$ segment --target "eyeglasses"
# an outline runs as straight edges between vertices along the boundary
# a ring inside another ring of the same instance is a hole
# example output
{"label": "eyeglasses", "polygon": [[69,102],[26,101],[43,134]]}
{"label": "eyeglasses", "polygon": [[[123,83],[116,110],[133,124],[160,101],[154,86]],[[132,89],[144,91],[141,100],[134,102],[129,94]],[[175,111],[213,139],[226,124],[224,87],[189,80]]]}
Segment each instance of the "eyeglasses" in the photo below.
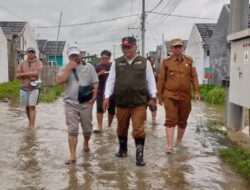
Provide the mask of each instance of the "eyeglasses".
{"label": "eyeglasses", "polygon": [[182,45],[179,45],[175,46],[171,46],[175,49],[182,49],[183,46]]}
{"label": "eyeglasses", "polygon": [[122,46],[123,51],[124,50],[127,50],[132,49],[133,46]]}

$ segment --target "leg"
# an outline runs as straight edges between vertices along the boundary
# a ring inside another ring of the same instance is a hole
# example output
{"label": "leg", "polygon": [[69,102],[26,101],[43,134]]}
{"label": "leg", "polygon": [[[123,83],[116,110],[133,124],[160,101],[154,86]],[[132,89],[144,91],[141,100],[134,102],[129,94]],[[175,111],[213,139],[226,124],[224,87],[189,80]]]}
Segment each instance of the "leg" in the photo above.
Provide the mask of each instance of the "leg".
{"label": "leg", "polygon": [[180,101],[179,102],[178,119],[178,126],[177,139],[176,144],[181,144],[185,131],[187,125],[187,121],[190,113],[191,111],[191,100],[182,100]]}
{"label": "leg", "polygon": [[129,108],[117,108],[117,122],[118,120],[117,134],[119,141],[119,150],[116,154],[117,157],[122,157],[126,156],[127,152],[127,138],[129,126],[129,123],[131,115],[131,109]]}
{"label": "leg", "polygon": [[29,107],[26,107],[26,114],[29,120],[30,123],[30,112]]}
{"label": "leg", "polygon": [[88,105],[88,108],[82,109],[80,111],[80,115],[81,125],[83,133],[84,138],[83,147],[83,151],[85,152],[89,152],[90,150],[89,145],[89,141],[91,137],[93,129],[92,121],[92,117],[93,105]]}
{"label": "leg", "polygon": [[69,144],[70,154],[70,159],[65,162],[65,164],[70,164],[75,162],[76,160],[76,149],[78,141],[78,140],[77,136],[71,135],[70,134],[68,140]]}
{"label": "leg", "polygon": [[135,140],[136,150],[136,165],[139,166],[145,166],[145,163],[143,158],[144,146],[145,140],[145,136],[144,123],[146,119],[146,109],[148,109],[144,106],[139,107],[135,108],[134,108],[132,112],[132,118],[131,116],[133,128],[133,136]]}
{"label": "leg", "polygon": [[157,124],[156,115],[157,117],[157,111],[154,111],[150,114],[152,114],[152,124]]}
{"label": "leg", "polygon": [[28,128],[30,125],[30,117],[29,102],[29,98],[30,92],[28,91],[20,90],[20,99],[21,105],[25,107],[26,109],[26,114],[29,121],[29,123]]}
{"label": "leg", "polygon": [[112,127],[111,126],[115,113],[115,102],[112,98],[110,101],[110,104],[108,110],[108,127]]}
{"label": "leg", "polygon": [[35,125],[36,111],[36,107],[34,106],[29,106],[29,117],[30,121],[29,126],[30,129],[33,129]]}
{"label": "leg", "polygon": [[36,89],[29,92],[29,119],[30,121],[29,128],[34,128],[35,126],[36,111],[36,107],[38,99],[39,93],[39,89]]}
{"label": "leg", "polygon": [[65,164],[70,164],[75,162],[76,160],[76,150],[78,139],[79,124],[80,120],[80,115],[76,108],[68,103],[65,104],[66,121],[68,128],[68,136],[69,134],[68,140],[70,152],[70,156],[69,160],[66,161]]}
{"label": "leg", "polygon": [[104,112],[102,106],[103,101],[102,97],[100,97],[102,98],[98,97],[96,102],[97,108],[97,116],[98,130],[96,130],[96,132],[101,131],[103,127],[103,114]]}
{"label": "leg", "polygon": [[108,116],[108,127],[110,128],[111,127],[114,116],[115,115],[113,115],[109,113]]}
{"label": "leg", "polygon": [[164,104],[166,117],[166,121],[165,124],[166,128],[167,146],[167,150],[172,150],[173,148],[174,133],[174,129],[177,124],[178,118],[178,101],[170,98],[164,98]]}
{"label": "leg", "polygon": [[102,129],[103,125],[102,127],[103,121],[103,113],[97,113],[97,117],[98,129],[101,130],[102,130]]}

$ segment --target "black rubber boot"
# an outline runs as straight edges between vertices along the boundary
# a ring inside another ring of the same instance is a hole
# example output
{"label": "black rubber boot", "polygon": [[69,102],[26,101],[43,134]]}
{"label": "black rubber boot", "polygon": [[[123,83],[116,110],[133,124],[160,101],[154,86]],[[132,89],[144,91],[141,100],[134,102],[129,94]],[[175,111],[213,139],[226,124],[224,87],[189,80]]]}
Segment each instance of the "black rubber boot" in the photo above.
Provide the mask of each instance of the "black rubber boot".
{"label": "black rubber boot", "polygon": [[119,141],[119,149],[117,153],[116,152],[116,157],[125,157],[127,154],[127,136],[122,136],[124,137],[119,136],[121,137],[118,137]]}
{"label": "black rubber boot", "polygon": [[139,166],[145,166],[145,163],[143,158],[143,154],[144,148],[145,138],[135,138],[136,152],[136,165]]}

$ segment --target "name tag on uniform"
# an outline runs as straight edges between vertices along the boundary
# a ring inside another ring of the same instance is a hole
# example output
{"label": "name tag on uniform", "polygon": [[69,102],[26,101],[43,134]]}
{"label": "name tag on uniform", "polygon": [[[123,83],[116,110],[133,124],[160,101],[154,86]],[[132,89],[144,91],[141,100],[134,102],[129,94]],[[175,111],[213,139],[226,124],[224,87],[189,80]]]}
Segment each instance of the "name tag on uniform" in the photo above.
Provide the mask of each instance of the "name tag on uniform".
{"label": "name tag on uniform", "polygon": [[142,62],[140,61],[136,61],[135,64],[142,64]]}
{"label": "name tag on uniform", "polygon": [[119,63],[119,66],[126,66],[128,64],[124,63],[120,62],[122,63]]}

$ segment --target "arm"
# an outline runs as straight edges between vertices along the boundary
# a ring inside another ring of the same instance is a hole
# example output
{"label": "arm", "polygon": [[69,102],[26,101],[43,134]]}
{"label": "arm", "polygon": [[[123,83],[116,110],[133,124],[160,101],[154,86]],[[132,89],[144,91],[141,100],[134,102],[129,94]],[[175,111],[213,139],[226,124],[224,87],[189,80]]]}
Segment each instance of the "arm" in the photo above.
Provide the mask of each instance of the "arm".
{"label": "arm", "polygon": [[109,106],[109,99],[112,94],[113,94],[115,86],[116,75],[115,64],[112,64],[111,67],[108,79],[107,79],[105,88],[104,97],[105,97],[103,103],[103,110],[106,111],[106,110]]}
{"label": "arm", "polygon": [[197,72],[195,67],[193,63],[193,65],[191,69],[191,79],[192,85],[194,89],[195,95],[195,99],[199,101],[200,101],[201,97],[200,98],[199,88],[199,84]]}
{"label": "arm", "polygon": [[162,61],[160,72],[158,76],[158,80],[157,85],[158,95],[159,103],[162,103],[162,95],[163,97],[165,83],[167,79],[166,76],[166,72],[165,63],[166,62]]}
{"label": "arm", "polygon": [[152,67],[149,61],[147,61],[146,72],[146,78],[148,85],[149,92],[150,98],[156,98],[156,95],[157,91],[155,79]]}
{"label": "arm", "polygon": [[148,86],[149,93],[150,97],[150,100],[148,104],[152,106],[155,111],[157,108],[157,101],[156,97],[157,91],[156,85],[155,78],[152,67],[149,61],[147,61],[146,70],[146,78]]}
{"label": "arm", "polygon": [[116,75],[115,64],[112,64],[111,67],[110,72],[108,78],[106,82],[105,91],[104,93],[105,99],[110,97],[113,94],[115,85]]}
{"label": "arm", "polygon": [[42,62],[39,61],[37,69],[34,71],[27,72],[23,72],[22,68],[23,62],[19,64],[17,71],[16,78],[21,79],[29,78],[33,78],[37,79],[39,76],[42,70],[43,66],[42,67]]}

